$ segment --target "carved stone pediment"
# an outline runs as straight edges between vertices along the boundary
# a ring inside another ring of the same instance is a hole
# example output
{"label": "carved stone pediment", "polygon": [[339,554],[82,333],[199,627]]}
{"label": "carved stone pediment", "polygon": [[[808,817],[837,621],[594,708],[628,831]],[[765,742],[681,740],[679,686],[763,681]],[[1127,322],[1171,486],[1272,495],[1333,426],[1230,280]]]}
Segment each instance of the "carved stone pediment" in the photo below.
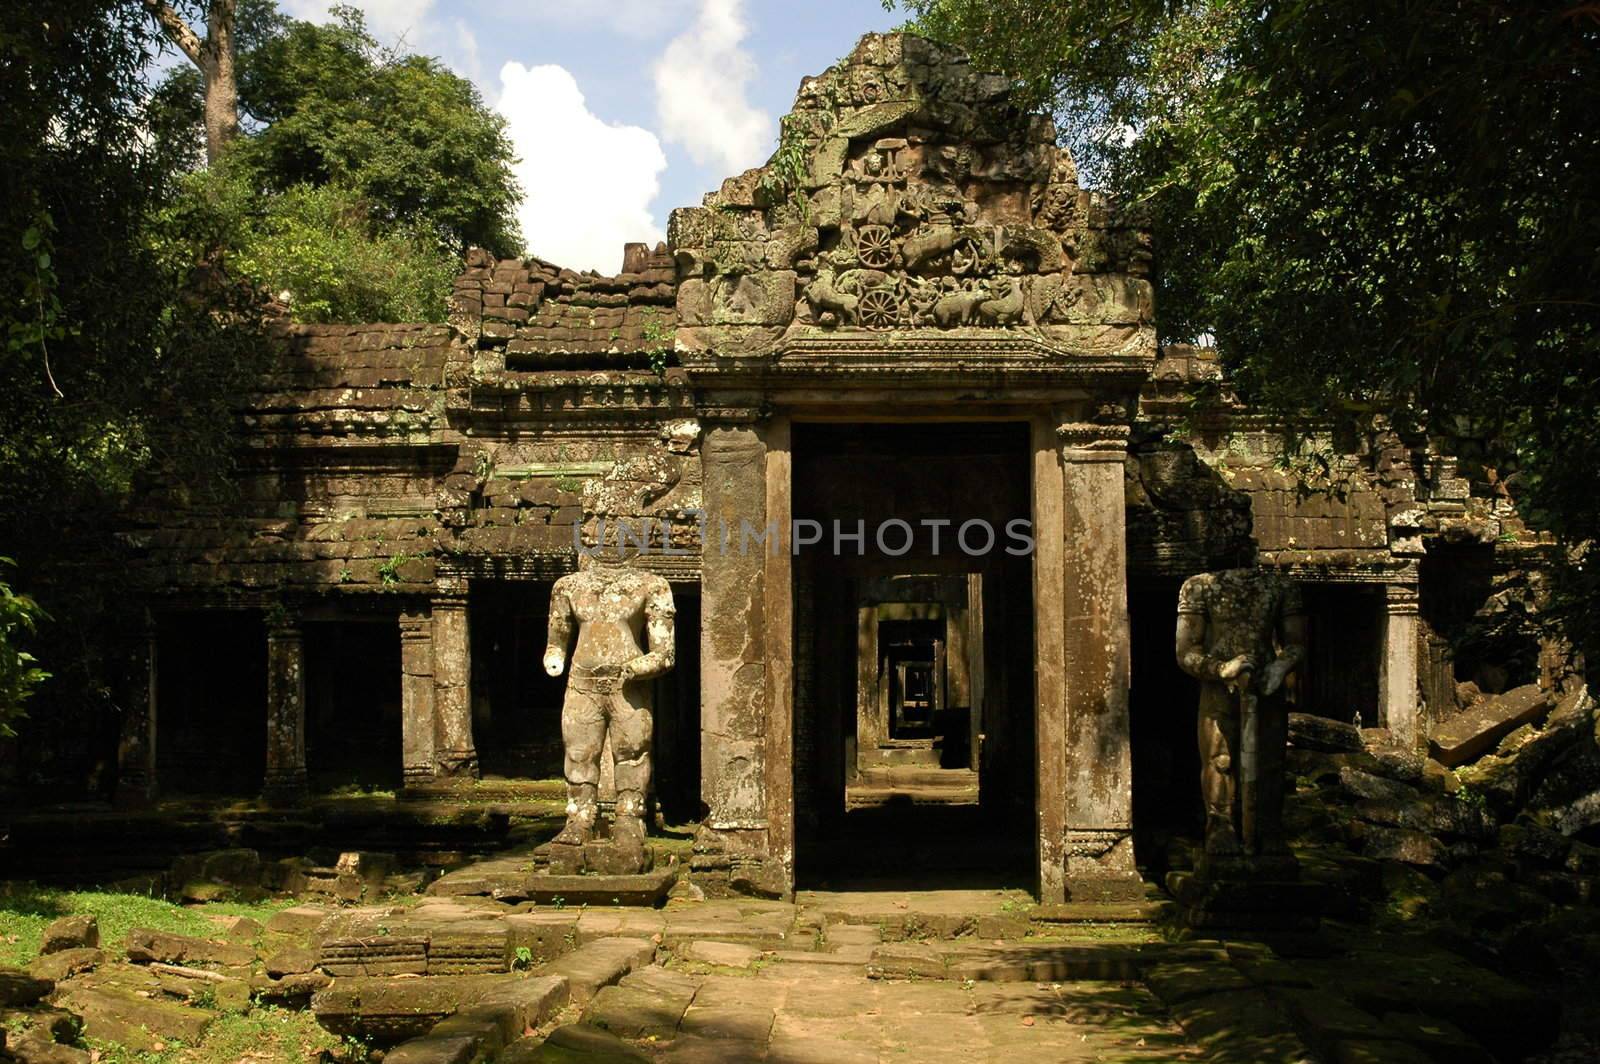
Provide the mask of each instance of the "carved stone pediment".
{"label": "carved stone pediment", "polygon": [[766,166],[730,179],[700,207],[674,211],[669,238],[679,273],[677,347],[687,366],[713,370],[721,359],[845,357],[856,351],[913,352],[925,357],[1021,357],[1043,361],[1112,357],[1149,360],[1154,354],[1149,235],[1078,185],[1075,167],[1049,120],[1014,106],[1006,79],[973,72],[963,56],[915,36],[867,35],[845,62],[803,83],[792,112],[783,119],[780,148]]}

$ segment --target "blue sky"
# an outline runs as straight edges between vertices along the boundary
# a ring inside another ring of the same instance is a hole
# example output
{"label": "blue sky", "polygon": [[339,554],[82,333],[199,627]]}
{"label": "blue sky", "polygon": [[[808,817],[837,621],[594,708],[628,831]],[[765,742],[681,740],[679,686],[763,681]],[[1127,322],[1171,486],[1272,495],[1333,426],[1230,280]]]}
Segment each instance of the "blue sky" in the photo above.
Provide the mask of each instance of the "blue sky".
{"label": "blue sky", "polygon": [[[436,56],[478,85],[486,100],[506,115],[522,161],[518,173],[526,196],[519,215],[531,253],[577,269],[618,270],[624,240],[661,240],[671,208],[697,203],[726,176],[763,163],[775,145],[778,118],[788,110],[802,76],[819,73],[849,51],[861,33],[890,28],[904,16],[887,14],[878,0],[582,0],[565,4],[548,0],[355,0],[379,38],[391,43],[403,35],[408,49]],[[278,0],[283,10],[298,17],[322,19],[327,0]]]}

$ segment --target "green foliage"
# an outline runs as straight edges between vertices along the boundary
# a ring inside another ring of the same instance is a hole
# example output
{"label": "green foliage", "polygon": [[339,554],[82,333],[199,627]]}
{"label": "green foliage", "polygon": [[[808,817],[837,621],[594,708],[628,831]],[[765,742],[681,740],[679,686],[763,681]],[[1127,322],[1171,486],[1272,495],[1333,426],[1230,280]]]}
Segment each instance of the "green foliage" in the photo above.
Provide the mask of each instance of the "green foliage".
{"label": "green foliage", "polygon": [[[0,580],[0,738],[14,735],[10,722],[23,715],[24,705],[36,687],[50,676],[39,666],[33,655],[22,648],[23,641],[34,634],[44,611],[29,596],[17,594],[6,581]],[[12,559],[0,557],[0,570],[14,566]]]}
{"label": "green foliage", "polygon": [[158,237],[171,253],[203,258],[209,251],[231,275],[247,278],[288,308],[295,320],[304,322],[443,321],[451,284],[460,264],[454,255],[440,249],[429,234],[397,226],[384,230],[374,223],[368,205],[352,190],[336,185],[297,185],[275,195],[263,195],[231,158],[217,168],[188,175],[181,183],[179,194],[158,219]]}
{"label": "green foliage", "polygon": [[1236,0],[1086,5],[1024,0],[912,0],[918,31],[965,46],[978,64],[1014,74],[1027,98],[1054,109],[1064,137],[1090,181],[1147,212],[1158,237],[1157,305],[1164,339],[1211,336],[1246,399],[1292,418],[1383,414],[1406,434],[1493,441],[1469,473],[1512,492],[1525,514],[1575,548],[1577,561],[1561,582],[1562,615],[1580,643],[1600,635],[1600,573],[1584,558],[1600,524],[1600,196],[1600,135],[1592,118],[1600,83],[1600,28],[1590,7],[1568,0],[1508,6],[1424,0],[1418,3]]}
{"label": "green foliage", "polygon": [[334,22],[324,25],[284,18],[259,28],[260,39],[240,53],[240,103],[251,131],[231,150],[232,159],[269,192],[286,193],[302,185],[341,187],[350,191],[381,231],[427,236],[440,248],[458,255],[469,245],[481,245],[502,256],[518,252],[522,241],[511,219],[519,191],[509,169],[514,157],[503,118],[485,106],[473,85],[432,59],[379,46],[354,7],[334,6]]}

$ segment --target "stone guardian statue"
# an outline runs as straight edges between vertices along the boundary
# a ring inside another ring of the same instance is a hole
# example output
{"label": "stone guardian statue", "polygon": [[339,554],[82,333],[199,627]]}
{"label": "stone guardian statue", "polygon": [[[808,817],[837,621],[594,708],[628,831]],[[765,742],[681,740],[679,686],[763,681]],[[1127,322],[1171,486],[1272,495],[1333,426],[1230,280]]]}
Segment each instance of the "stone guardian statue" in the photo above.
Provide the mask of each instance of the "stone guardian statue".
{"label": "stone guardian statue", "polygon": [[1176,644],[1179,667],[1201,682],[1198,724],[1202,792],[1206,810],[1205,850],[1208,856],[1287,857],[1281,822],[1287,731],[1285,681],[1304,659],[1306,636],[1304,611],[1297,585],[1261,569],[1233,569],[1196,575],[1185,581],[1179,593]]}
{"label": "stone guardian statue", "polygon": [[568,792],[565,825],[550,846],[582,847],[596,835],[601,754],[609,731],[617,792],[612,842],[624,854],[637,856],[635,872],[645,869],[645,798],[650,784],[653,725],[651,680],[668,672],[674,665],[674,603],[670,586],[663,577],[583,554],[579,571],[557,579],[552,591],[548,640],[543,662],[546,673],[558,677],[566,667],[573,628],[577,627],[577,645],[572,651],[562,715],[564,771]]}

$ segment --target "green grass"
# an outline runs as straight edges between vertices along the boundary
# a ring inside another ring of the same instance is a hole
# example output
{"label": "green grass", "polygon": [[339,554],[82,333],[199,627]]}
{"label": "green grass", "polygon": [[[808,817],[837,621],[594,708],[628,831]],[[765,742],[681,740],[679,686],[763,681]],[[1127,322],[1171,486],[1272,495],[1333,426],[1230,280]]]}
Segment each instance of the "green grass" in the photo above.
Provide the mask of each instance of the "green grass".
{"label": "green grass", "polygon": [[193,936],[216,937],[218,929],[207,915],[246,915],[264,923],[275,912],[294,903],[292,899],[277,899],[251,904],[219,902],[193,906],[181,906],[162,899],[137,894],[103,891],[79,891],[63,890],[26,882],[0,883],[0,964],[23,966],[36,957],[45,926],[62,916],[86,913],[97,916],[102,947],[112,951],[121,947],[130,928],[144,927]]}

